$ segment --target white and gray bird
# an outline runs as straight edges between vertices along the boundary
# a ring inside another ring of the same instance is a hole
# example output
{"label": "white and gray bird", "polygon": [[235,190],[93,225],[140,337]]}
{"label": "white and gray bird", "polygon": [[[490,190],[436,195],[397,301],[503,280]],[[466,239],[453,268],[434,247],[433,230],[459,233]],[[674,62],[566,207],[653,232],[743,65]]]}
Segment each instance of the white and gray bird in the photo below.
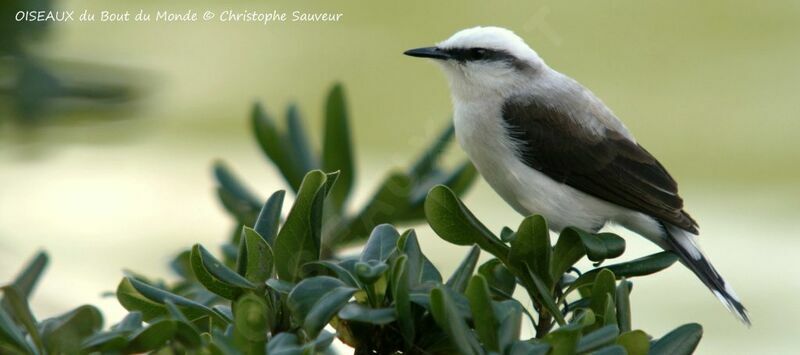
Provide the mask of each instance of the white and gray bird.
{"label": "white and gray bird", "polygon": [[746,310],[732,289],[712,266],[697,244],[698,225],[685,211],[674,180],[661,164],[637,142],[631,133],[606,105],[590,91],[571,78],[551,68],[519,37],[509,30],[496,27],[476,27],[460,31],[436,46],[407,50],[405,55],[434,59],[442,66],[450,85],[454,112],[454,123],[457,140],[482,176],[503,199],[522,215],[542,214],[555,232],[569,225],[595,232],[609,223],[615,223],[643,236],[664,249],[676,253],[680,259],[716,296],[720,301],[744,323],[750,324]]}

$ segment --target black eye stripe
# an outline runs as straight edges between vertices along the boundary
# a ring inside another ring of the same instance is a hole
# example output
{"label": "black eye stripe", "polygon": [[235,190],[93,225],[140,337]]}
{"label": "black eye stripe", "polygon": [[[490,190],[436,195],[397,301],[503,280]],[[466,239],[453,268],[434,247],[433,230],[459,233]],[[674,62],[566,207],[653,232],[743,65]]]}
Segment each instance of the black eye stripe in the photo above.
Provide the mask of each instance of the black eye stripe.
{"label": "black eye stripe", "polygon": [[516,58],[512,55],[505,51],[482,48],[452,48],[443,50],[446,52],[454,59],[464,62],[469,61],[516,61]]}

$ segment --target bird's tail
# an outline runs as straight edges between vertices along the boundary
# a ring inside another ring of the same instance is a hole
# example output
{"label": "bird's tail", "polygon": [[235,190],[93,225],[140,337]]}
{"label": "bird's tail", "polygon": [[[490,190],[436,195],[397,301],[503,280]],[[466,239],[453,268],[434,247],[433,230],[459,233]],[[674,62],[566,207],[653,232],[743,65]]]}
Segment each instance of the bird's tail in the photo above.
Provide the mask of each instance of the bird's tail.
{"label": "bird's tail", "polygon": [[695,240],[696,236],[684,230],[666,223],[661,223],[667,234],[667,245],[672,251],[678,255],[682,263],[692,271],[736,317],[748,326],[751,324],[747,311],[740,301],[733,289],[719,274],[701,251]]}

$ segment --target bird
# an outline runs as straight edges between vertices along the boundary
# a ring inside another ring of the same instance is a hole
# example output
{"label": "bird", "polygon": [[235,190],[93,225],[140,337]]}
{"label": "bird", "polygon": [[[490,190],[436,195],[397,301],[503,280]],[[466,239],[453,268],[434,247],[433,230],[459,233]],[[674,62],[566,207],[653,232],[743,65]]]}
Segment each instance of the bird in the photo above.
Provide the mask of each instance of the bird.
{"label": "bird", "polygon": [[676,182],[660,162],[639,143],[619,118],[593,93],[575,80],[553,69],[519,36],[504,27],[479,27],[461,30],[434,46],[406,50],[404,55],[430,59],[440,64],[450,86],[456,139],[482,177],[511,207],[524,216],[540,214],[548,221],[548,227],[555,232],[571,226],[595,233],[608,224],[619,225],[644,237],[663,249],[674,253],[742,323],[750,325],[748,312],[732,288],[715,269],[698,245],[699,225],[685,210]]}

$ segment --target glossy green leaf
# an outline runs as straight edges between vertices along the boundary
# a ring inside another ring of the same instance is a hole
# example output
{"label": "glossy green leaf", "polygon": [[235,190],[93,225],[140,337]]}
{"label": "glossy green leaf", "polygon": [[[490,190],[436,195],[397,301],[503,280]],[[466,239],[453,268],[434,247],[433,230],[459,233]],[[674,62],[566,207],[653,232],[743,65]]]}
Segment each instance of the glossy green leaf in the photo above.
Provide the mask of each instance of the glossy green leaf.
{"label": "glossy green leaf", "polygon": [[361,284],[352,272],[335,262],[323,260],[323,261],[308,263],[304,266],[304,271],[305,275],[316,275],[319,273],[313,270],[319,270],[326,269],[330,271],[328,273],[334,274],[339,279],[347,284],[348,286],[356,288],[361,288]]}
{"label": "glossy green leaf", "polygon": [[615,301],[613,298],[616,292],[615,276],[612,272],[606,269],[602,269],[598,274],[593,285],[591,293],[591,302],[590,306],[596,316],[602,320],[597,323],[597,327],[607,324],[610,317],[616,324],[616,311],[612,308],[614,314],[609,314],[609,304],[613,307]]}
{"label": "glossy green leaf", "polygon": [[543,337],[543,341],[551,345],[552,350],[548,355],[571,355],[576,354],[577,346],[581,335],[580,326],[571,323],[570,325],[559,328]]}
{"label": "glossy green leaf", "polygon": [[376,260],[372,260],[368,262],[362,262],[360,261],[355,263],[355,270],[357,278],[365,285],[371,285],[377,281],[383,274],[388,269],[388,265],[386,263]]}
{"label": "glossy green leaf", "polygon": [[352,145],[350,135],[349,119],[342,85],[338,84],[333,87],[328,96],[325,107],[325,128],[322,151],[322,168],[326,171],[341,171],[340,182],[331,190],[331,204],[340,211],[352,188],[355,177],[355,170]]}
{"label": "glossy green leaf", "polygon": [[103,318],[101,313],[95,306],[85,305],[77,308],[62,315],[42,321],[39,327],[48,353],[53,354],[59,354],[80,353],[82,340],[101,330],[103,323]]}
{"label": "glossy green leaf", "polygon": [[703,332],[702,326],[695,323],[691,323],[680,326],[652,343],[650,347],[650,354],[655,355],[688,355],[693,353],[702,338]]}
{"label": "glossy green leaf", "polygon": [[[544,218],[538,215],[534,215],[526,218],[522,221],[513,240],[510,244],[509,261],[512,265],[521,265],[526,264],[530,267],[531,271],[537,275],[549,289],[552,284],[552,279],[550,275],[550,270],[551,248],[548,228]],[[525,268],[517,266],[521,269]]]}
{"label": "glossy green leaf", "polygon": [[495,310],[492,304],[490,292],[486,280],[480,275],[475,275],[469,281],[465,294],[468,299],[473,318],[473,324],[479,340],[487,350],[498,352],[501,350],[497,332],[499,323],[495,316]]}
{"label": "glossy green leaf", "polygon": [[487,281],[489,287],[493,294],[495,299],[509,299],[513,297],[513,293],[516,286],[516,278],[505,266],[499,259],[494,258],[489,260],[481,265],[478,270],[478,273],[482,275]]}
{"label": "glossy green leaf", "polygon": [[475,271],[480,253],[480,248],[476,246],[473,246],[467,256],[462,261],[447,281],[445,285],[456,292],[463,293],[466,289],[469,281]]}
{"label": "glossy green leaf", "polygon": [[413,288],[424,283],[432,283],[437,284],[442,282],[442,276],[436,268],[426,256],[422,252],[416,234],[413,230],[407,230],[398,241],[398,249],[402,251],[408,258],[406,264],[408,276],[410,283],[409,287]]}
{"label": "glossy green leaf", "polygon": [[215,258],[203,247],[199,243],[193,246],[190,259],[193,272],[195,276],[202,285],[210,291],[220,296],[231,300],[235,299],[246,289],[254,289],[257,287],[245,278],[225,266],[222,262]]}
{"label": "glossy green leaf", "polygon": [[237,263],[237,270],[239,274],[244,276],[247,280],[258,288],[262,288],[265,282],[273,275],[274,257],[272,249],[265,239],[254,230],[244,226],[242,233],[240,253]]}
{"label": "glossy green leaf", "polygon": [[679,258],[671,252],[665,251],[626,262],[611,265],[607,265],[589,271],[580,276],[576,281],[571,284],[567,292],[591,284],[597,275],[601,270],[606,269],[614,273],[617,278],[627,277],[626,278],[649,275],[665,269],[675,263]]}
{"label": "glossy green leaf", "polygon": [[446,288],[438,287],[432,290],[430,294],[431,312],[436,322],[445,332],[454,346],[460,354],[481,354],[481,349],[477,339],[469,329],[456,304],[452,299]]}
{"label": "glossy green leaf", "polygon": [[270,246],[274,245],[274,241],[278,233],[283,203],[285,196],[285,190],[279,190],[272,194],[263,206],[256,220],[253,228]]}
{"label": "glossy green leaf", "polygon": [[291,282],[281,280],[273,278],[266,281],[267,286],[276,291],[283,294],[288,294],[292,291],[295,286],[295,284]]}
{"label": "glossy green leaf", "polygon": [[135,332],[129,336],[129,343],[126,348],[126,352],[138,353],[150,351],[158,349],[167,344],[174,336],[177,331],[178,325],[174,320],[167,319],[163,319],[155,322],[150,325]]}
{"label": "glossy green leaf", "polygon": [[614,324],[609,324],[582,336],[577,345],[576,351],[579,353],[593,351],[610,344],[614,344],[619,334],[619,328]]}
{"label": "glossy green leaf", "polygon": [[362,261],[378,261],[385,262],[392,254],[396,250],[397,242],[400,236],[397,230],[392,226],[388,224],[382,224],[374,228],[361,254],[360,259]]}
{"label": "glossy green leaf", "polygon": [[547,286],[528,266],[524,271],[526,270],[535,288],[536,295],[531,295],[531,297],[535,297],[541,302],[543,306],[556,320],[561,325],[567,324],[566,322]]}
{"label": "glossy green leaf", "polygon": [[585,255],[592,261],[600,262],[606,259],[614,258],[619,256],[624,252],[625,246],[624,239],[612,233],[606,233],[592,234],[579,229],[570,227],[566,228],[562,231],[554,248],[553,253],[550,270],[552,279],[557,280],[573,265]]}
{"label": "glossy green leaf", "polygon": [[227,322],[223,317],[211,309],[194,301],[147,284],[134,278],[128,277],[122,279],[117,289],[117,299],[123,307],[130,311],[137,311],[141,312],[143,319],[148,321],[168,313],[164,305],[166,300],[173,302],[188,318],[193,319],[207,316],[220,324],[226,324]]}
{"label": "glossy green leaf", "polygon": [[302,266],[306,263],[319,260],[320,250],[321,207],[325,193],[325,186],[327,179],[327,175],[318,169],[307,174],[302,183],[294,203],[276,239],[273,250],[275,257],[275,267],[278,277],[286,281],[297,282],[302,275]]}
{"label": "glossy green leaf", "polygon": [[355,303],[349,303],[338,312],[338,317],[345,320],[380,325],[384,325],[393,322],[397,319],[395,308],[371,308],[361,304]]}
{"label": "glossy green leaf", "polygon": [[357,290],[347,286],[341,280],[326,276],[318,276],[302,280],[288,295],[287,305],[292,312],[292,316],[298,324],[302,326],[305,331],[312,336],[316,336],[330,320],[349,300]]}
{"label": "glossy green leaf", "polygon": [[616,343],[621,346],[624,347],[628,355],[648,355],[650,348],[650,341],[646,333],[640,330],[633,330],[635,331],[624,332],[617,338]]}
{"label": "glossy green leaf", "polygon": [[443,239],[451,243],[459,245],[468,245],[477,244],[486,251],[500,258],[505,258],[508,254],[508,247],[495,236],[475,217],[449,188],[441,184],[431,189],[425,202],[425,211],[426,217],[432,229]]}

